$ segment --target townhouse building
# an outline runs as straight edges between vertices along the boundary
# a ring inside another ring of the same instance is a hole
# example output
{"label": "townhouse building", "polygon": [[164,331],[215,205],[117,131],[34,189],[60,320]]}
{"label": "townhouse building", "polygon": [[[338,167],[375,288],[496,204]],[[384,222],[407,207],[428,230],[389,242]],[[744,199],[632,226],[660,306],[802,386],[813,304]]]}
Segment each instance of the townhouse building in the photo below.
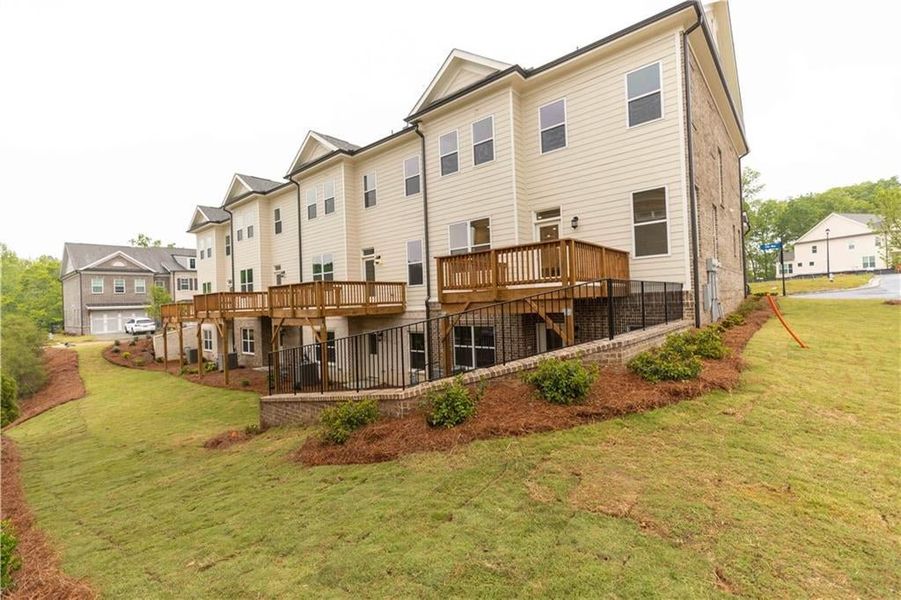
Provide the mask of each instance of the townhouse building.
{"label": "townhouse building", "polygon": [[[235,174],[219,207],[197,206],[189,230],[196,235],[198,280],[202,294],[268,292],[258,299],[198,296],[193,303],[201,324],[204,353],[211,359],[228,347],[247,366],[265,365],[269,349],[319,343],[309,361],[336,363],[334,339],[371,334],[355,357],[395,351],[381,346],[385,330],[559,286],[605,278],[678,284],[681,316],[702,326],[736,307],[744,295],[743,218],[740,195],[740,159],[748,152],[727,1],[685,2],[538,67],[529,69],[453,49],[406,118],[405,128],[363,146],[312,130],[303,140],[282,181]],[[579,308],[572,304],[552,314],[539,308],[518,334],[535,347],[579,342]],[[495,330],[462,324],[449,333],[462,366],[479,366],[478,355],[494,355]],[[412,333],[402,351],[414,364],[427,339]],[[230,330],[214,322],[230,313]]]}
{"label": "townhouse building", "polygon": [[166,289],[175,301],[190,301],[198,291],[195,264],[197,260],[194,249],[153,247],[148,248],[82,243],[65,243],[62,257],[60,279],[62,283],[64,331],[73,334],[94,334],[98,335],[123,333],[126,319],[146,317],[150,301],[151,285]]}

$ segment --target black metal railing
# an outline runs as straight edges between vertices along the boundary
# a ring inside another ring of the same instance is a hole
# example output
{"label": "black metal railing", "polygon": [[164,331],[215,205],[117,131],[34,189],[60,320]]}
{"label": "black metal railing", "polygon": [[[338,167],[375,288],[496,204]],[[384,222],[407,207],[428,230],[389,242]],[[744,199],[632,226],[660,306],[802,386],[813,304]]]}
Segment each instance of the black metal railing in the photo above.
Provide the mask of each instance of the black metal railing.
{"label": "black metal railing", "polygon": [[518,299],[394,327],[273,351],[269,358],[269,393],[352,391],[409,387],[423,382],[452,376],[464,371],[501,364],[569,346],[604,339],[683,318],[682,283],[603,279],[547,291]]}

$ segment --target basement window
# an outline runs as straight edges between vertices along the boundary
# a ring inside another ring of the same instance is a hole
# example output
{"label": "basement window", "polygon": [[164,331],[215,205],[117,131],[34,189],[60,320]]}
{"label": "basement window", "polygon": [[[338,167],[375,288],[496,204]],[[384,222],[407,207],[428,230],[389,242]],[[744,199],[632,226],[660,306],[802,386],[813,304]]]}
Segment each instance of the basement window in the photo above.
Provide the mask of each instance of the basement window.
{"label": "basement window", "polygon": [[661,63],[657,62],[637,69],[626,74],[628,113],[628,126],[632,127],[662,118],[661,67]]}
{"label": "basement window", "polygon": [[454,362],[455,370],[470,370],[476,368],[487,367],[495,364],[495,336],[493,327],[475,326],[454,326]]}
{"label": "basement window", "polygon": [[242,354],[251,355],[255,354],[255,333],[253,328],[241,328],[241,334]]}

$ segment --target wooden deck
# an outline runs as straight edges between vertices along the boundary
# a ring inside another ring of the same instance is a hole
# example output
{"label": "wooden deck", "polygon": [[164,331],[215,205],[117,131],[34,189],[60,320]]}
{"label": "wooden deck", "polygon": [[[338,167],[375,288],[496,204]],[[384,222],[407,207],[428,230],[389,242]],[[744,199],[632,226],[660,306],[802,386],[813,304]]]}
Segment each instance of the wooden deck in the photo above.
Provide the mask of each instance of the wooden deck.
{"label": "wooden deck", "polygon": [[629,280],[629,256],[626,252],[574,239],[563,239],[492,249],[473,253],[438,257],[438,300],[443,304],[456,304],[494,302],[508,300],[602,278]]}

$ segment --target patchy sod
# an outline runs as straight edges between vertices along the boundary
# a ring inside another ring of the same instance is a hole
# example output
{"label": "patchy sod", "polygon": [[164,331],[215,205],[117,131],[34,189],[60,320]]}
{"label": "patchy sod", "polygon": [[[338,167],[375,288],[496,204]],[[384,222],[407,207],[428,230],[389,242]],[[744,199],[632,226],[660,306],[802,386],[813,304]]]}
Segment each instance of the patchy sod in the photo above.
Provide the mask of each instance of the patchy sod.
{"label": "patchy sod", "polygon": [[27,499],[73,577],[88,577],[101,595],[111,597],[161,597],[172,593],[195,598],[305,596],[609,596],[718,597],[729,592],[758,597],[893,597],[901,585],[898,557],[897,458],[901,453],[898,378],[898,308],[875,302],[784,300],[786,317],[813,348],[800,350],[774,319],[766,323],[744,351],[749,366],[738,389],[562,431],[469,443],[448,452],[417,454],[378,464],[305,468],[286,458],[315,428],[276,428],[233,448],[211,453],[200,446],[214,433],[245,426],[257,413],[255,395],[198,386],[160,373],[118,368],[101,359],[97,350],[79,349],[88,396],[27,421],[10,432],[19,444]]}

